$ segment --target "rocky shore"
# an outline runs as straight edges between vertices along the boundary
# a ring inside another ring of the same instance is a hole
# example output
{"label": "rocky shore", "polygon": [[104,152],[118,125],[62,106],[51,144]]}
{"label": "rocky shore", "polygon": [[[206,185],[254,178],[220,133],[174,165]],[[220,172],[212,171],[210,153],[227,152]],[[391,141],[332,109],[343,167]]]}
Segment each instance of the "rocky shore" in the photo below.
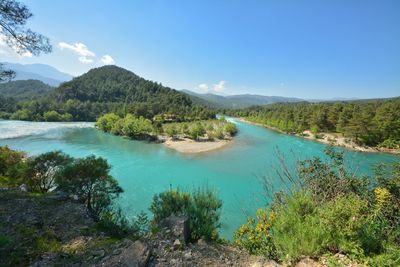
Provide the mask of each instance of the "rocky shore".
{"label": "rocky shore", "polygon": [[[227,243],[207,242],[202,239],[195,242],[189,242],[190,232],[188,220],[184,217],[168,217],[160,223],[158,233],[150,233],[138,239],[117,239],[95,229],[93,220],[87,216],[84,206],[63,194],[37,195],[22,191],[18,189],[1,189],[0,194],[0,266],[30,266],[34,267],[59,266],[69,266],[78,267],[82,266],[111,267],[150,267],[185,266],[190,267],[217,266],[222,267],[226,266],[271,267],[285,266],[264,257],[251,255],[231,244]],[[322,263],[309,258],[304,258],[294,266],[327,266]]]}

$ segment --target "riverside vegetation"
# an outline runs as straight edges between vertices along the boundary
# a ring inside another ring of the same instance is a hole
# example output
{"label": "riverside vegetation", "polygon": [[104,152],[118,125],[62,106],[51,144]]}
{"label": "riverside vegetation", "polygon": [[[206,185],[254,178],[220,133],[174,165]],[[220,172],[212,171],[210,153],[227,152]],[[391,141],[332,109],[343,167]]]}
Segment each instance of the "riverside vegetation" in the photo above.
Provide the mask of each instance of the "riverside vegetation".
{"label": "riverside vegetation", "polygon": [[[359,177],[345,166],[343,154],[328,147],[327,152],[329,159],[324,161],[319,158],[300,161],[296,173],[291,173],[284,163],[278,175],[286,185],[287,190],[278,192],[265,180],[266,195],[274,200],[258,211],[256,218],[251,218],[235,232],[233,245],[243,248],[252,253],[282,262],[293,264],[306,256],[316,258],[330,266],[345,265],[351,263],[365,264],[371,266],[398,266],[400,258],[400,166],[398,162],[391,165],[377,165],[374,177]],[[105,159],[93,156],[80,159],[74,159],[59,151],[49,152],[33,157],[28,157],[22,152],[13,150],[7,147],[0,147],[0,182],[2,187],[13,188],[25,184],[31,188],[31,194],[38,198],[34,202],[40,203],[38,196],[51,196],[63,192],[74,195],[84,206],[88,215],[95,223],[92,232],[104,231],[112,240],[128,237],[135,240],[152,229],[153,234],[157,234],[159,222],[171,215],[183,215],[189,218],[191,233],[190,240],[195,241],[201,238],[215,242],[222,242],[218,235],[220,212],[223,203],[219,199],[215,191],[203,187],[190,192],[172,188],[164,192],[155,195],[150,210],[153,215],[151,224],[143,213],[132,221],[127,219],[115,203],[122,190],[116,181],[109,173],[110,167]],[[77,260],[75,253],[65,249],[61,241],[36,227],[23,230],[21,225],[11,231],[1,231],[0,253],[7,256],[2,257],[2,264],[16,266],[31,262],[47,251],[66,254],[65,260]],[[29,242],[23,245],[19,243],[29,232]]]}
{"label": "riverside vegetation", "polygon": [[109,113],[99,118],[96,123],[97,128],[105,132],[109,132],[113,134],[127,137],[133,139],[145,139],[154,140],[162,138],[166,136],[176,140],[184,138],[188,138],[196,141],[201,140],[214,141],[216,138],[220,140],[233,137],[238,131],[234,123],[229,122],[223,117],[217,120],[207,120],[190,122],[170,123],[162,123],[162,117],[158,120],[152,121],[143,117],[136,117],[132,114],[128,114],[123,118],[113,113]]}
{"label": "riverside vegetation", "polygon": [[278,129],[286,133],[296,133],[302,135],[306,130],[311,131],[318,139],[319,133],[337,133],[361,145],[394,149],[400,149],[400,98],[394,98],[385,100],[368,100],[344,102],[308,103],[304,102],[300,103],[288,103],[276,104],[260,107],[253,107],[241,110],[225,110],[224,113],[235,116],[243,117],[247,120]]}

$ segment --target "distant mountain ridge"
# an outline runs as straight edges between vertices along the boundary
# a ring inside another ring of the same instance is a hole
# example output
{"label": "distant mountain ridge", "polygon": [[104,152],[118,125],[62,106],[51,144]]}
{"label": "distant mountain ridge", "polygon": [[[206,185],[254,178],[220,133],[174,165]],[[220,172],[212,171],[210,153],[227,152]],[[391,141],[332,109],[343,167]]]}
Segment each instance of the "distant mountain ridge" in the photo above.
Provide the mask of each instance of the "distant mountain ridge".
{"label": "distant mountain ridge", "polygon": [[0,83],[0,95],[4,97],[10,97],[14,98],[18,100],[30,100],[42,97],[46,95],[50,92],[55,88],[38,80],[16,80],[18,81],[13,81],[2,83]]}
{"label": "distant mountain ridge", "polygon": [[248,94],[237,95],[223,96],[209,93],[203,94],[198,93],[188,90],[183,89],[185,90],[181,91],[189,95],[194,103],[200,104],[207,105],[211,107],[222,108],[231,108],[235,109],[246,108],[252,106],[266,105],[270,104],[286,102],[296,102],[307,101],[299,98],[290,97],[274,96],[268,96]]}
{"label": "distant mountain ridge", "polygon": [[73,76],[69,74],[64,73],[49,65],[43,64],[25,64],[13,63],[3,62],[3,68],[12,70],[16,72],[16,76],[14,80],[38,80],[42,82],[51,86],[59,86],[61,83],[72,80]]}

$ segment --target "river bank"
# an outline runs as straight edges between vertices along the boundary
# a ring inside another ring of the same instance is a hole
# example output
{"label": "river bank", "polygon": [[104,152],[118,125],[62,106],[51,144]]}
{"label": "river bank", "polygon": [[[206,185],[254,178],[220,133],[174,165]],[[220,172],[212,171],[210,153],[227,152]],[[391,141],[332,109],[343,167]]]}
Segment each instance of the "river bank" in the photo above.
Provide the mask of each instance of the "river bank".
{"label": "river bank", "polygon": [[[396,154],[394,155],[400,154],[400,149],[394,149],[374,147],[364,146],[357,144],[350,139],[344,137],[337,133],[318,133],[318,139],[311,131],[307,130],[300,134],[296,133],[297,134],[290,134],[306,139],[319,142],[324,144],[337,146],[346,148],[354,151],[376,153],[383,153]],[[282,131],[275,127],[270,126],[263,124],[250,121],[245,119],[246,118],[240,117],[239,121],[266,128],[276,131],[283,134],[289,134]]]}
{"label": "river bank", "polygon": [[187,138],[179,139],[175,139],[169,138],[163,142],[164,145],[169,148],[185,154],[191,154],[202,153],[211,151],[223,148],[232,143],[234,143],[232,139],[223,140],[205,141],[195,141]]}

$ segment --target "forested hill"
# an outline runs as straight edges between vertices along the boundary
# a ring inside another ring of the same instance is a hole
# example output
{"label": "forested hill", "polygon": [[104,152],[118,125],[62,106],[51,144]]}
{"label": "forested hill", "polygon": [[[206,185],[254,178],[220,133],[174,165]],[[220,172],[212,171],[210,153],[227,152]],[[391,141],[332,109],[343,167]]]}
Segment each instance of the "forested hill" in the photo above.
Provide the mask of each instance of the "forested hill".
{"label": "forested hill", "polygon": [[397,98],[385,99],[363,100],[343,102],[307,103],[275,104],[262,107],[254,107],[242,110],[228,110],[224,113],[235,116],[244,117],[248,120],[266,125],[290,133],[303,133],[303,131],[310,130],[315,134],[322,132],[340,133],[347,137],[351,138],[358,143],[374,146],[380,146],[390,148],[400,148],[400,97]]}
{"label": "forested hill", "polygon": [[[194,104],[186,94],[140,77],[132,72],[120,67],[110,65],[93,69],[82,75],[62,84],[46,97],[29,101],[21,101],[14,105],[0,105],[0,117],[23,120],[44,121],[62,121],[66,120],[83,121],[94,121],[103,114],[113,112],[123,116],[128,113],[151,119],[158,115],[171,114],[178,120],[206,119],[215,117],[215,113],[208,109]],[[0,104],[10,102],[4,97],[0,100]]]}
{"label": "forested hill", "polygon": [[34,80],[30,79],[31,80],[21,80],[13,81],[2,83],[0,83],[0,94],[4,97],[10,97],[14,98],[18,100],[29,100],[44,96],[54,89],[54,88],[38,80]]}
{"label": "forested hill", "polygon": [[70,81],[63,84],[54,91],[58,101],[64,102],[70,99],[75,99],[80,101],[101,102],[122,102],[126,103],[141,102],[155,104],[173,106],[191,106],[191,100],[184,94],[176,90],[163,86],[159,83],[153,82],[140,77],[132,72],[120,67],[110,65],[93,69],[86,73]]}

